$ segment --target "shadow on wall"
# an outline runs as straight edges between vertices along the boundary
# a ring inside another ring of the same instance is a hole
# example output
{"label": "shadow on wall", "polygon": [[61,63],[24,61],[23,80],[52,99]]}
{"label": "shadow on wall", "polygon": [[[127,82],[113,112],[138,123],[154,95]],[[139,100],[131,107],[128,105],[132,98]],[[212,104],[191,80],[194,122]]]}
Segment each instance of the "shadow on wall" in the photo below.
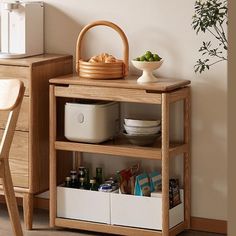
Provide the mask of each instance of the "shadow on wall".
{"label": "shadow on wall", "polygon": [[82,26],[72,18],[64,12],[52,5],[45,3],[45,52],[48,53],[71,54],[72,54],[74,58],[74,63],[75,61],[75,57],[76,43],[78,35],[82,28]]}

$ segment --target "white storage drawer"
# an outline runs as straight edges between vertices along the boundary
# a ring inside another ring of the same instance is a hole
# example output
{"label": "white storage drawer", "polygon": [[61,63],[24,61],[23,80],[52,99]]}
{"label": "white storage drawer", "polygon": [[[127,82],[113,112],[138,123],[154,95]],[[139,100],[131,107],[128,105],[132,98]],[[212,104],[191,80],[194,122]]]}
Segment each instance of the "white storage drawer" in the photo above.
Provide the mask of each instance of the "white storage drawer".
{"label": "white storage drawer", "polygon": [[72,219],[83,220],[110,224],[110,194],[108,193],[94,191],[75,189],[73,188],[57,187],[57,217]]}
{"label": "white storage drawer", "polygon": [[[130,195],[118,194],[113,193],[111,196],[111,224],[116,225],[128,226],[158,230],[162,230],[162,198],[154,197],[143,197]],[[184,211],[183,196],[183,192],[181,189],[181,199],[182,203],[175,207],[169,210],[169,227],[171,228],[185,220],[184,219]]]}

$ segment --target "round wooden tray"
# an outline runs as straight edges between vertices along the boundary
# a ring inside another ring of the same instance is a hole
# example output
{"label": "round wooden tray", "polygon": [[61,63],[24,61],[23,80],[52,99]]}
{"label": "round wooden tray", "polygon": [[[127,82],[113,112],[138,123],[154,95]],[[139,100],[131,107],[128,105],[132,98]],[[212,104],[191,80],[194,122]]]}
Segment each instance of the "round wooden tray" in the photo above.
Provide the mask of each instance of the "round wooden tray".
{"label": "round wooden tray", "polygon": [[[77,40],[76,51],[76,71],[80,77],[82,77],[92,79],[114,79],[123,78],[128,75],[129,57],[129,47],[127,38],[123,31],[122,31],[120,27],[119,27],[113,23],[108,21],[96,21],[84,27],[80,33]],[[94,63],[86,61],[81,58],[81,53],[82,41],[85,34],[90,28],[97,26],[101,26],[101,25],[110,27],[111,28],[115,30],[120,36],[122,40],[124,46],[123,53],[123,60],[117,60],[117,62],[107,63],[97,62],[99,63]]]}

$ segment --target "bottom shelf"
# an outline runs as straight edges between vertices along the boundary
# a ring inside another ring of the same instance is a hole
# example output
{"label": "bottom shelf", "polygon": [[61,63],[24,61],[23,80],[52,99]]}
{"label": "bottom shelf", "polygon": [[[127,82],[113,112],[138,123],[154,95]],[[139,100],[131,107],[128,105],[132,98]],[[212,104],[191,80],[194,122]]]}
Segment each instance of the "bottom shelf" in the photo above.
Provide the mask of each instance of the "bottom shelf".
{"label": "bottom shelf", "polygon": [[[148,236],[162,236],[162,232],[161,231],[142,229],[130,227],[118,226],[105,224],[75,220],[59,218],[55,218],[55,226],[67,228],[84,230],[89,231],[97,232],[114,234],[119,235],[123,235]],[[181,232],[185,230],[185,222],[182,222],[170,230],[168,235],[171,236],[175,236]]]}
{"label": "bottom shelf", "polygon": [[[141,228],[145,229],[162,230],[162,197],[144,197],[113,193],[108,193],[93,191],[76,189],[72,188],[67,188],[59,186],[57,189],[57,218],[65,218],[74,220],[78,220],[101,223],[114,226],[115,225]],[[181,189],[181,204],[180,204],[169,210],[169,228],[172,228],[184,221],[184,214],[183,191]]]}

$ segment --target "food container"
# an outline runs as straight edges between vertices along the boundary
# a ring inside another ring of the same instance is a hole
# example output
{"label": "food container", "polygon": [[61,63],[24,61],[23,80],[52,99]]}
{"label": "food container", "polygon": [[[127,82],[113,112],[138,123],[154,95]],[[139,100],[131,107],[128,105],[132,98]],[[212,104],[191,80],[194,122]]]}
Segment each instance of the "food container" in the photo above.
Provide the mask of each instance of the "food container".
{"label": "food container", "polygon": [[[129,195],[123,194],[111,193],[110,197],[111,205],[111,224],[114,225],[126,226],[142,228],[158,230],[162,230],[162,194],[158,197],[149,197]],[[180,190],[181,198],[181,204],[180,204],[169,210],[169,228],[172,228],[180,223],[184,221],[184,205],[183,190]]]}
{"label": "food container", "polygon": [[96,101],[92,103],[66,103],[65,108],[65,137],[71,141],[75,141],[93,143],[99,143],[113,138],[119,131],[119,103],[113,102]]}
{"label": "food container", "polygon": [[[111,22],[107,21],[96,21],[84,27],[80,33],[77,40],[76,51],[76,71],[80,77],[92,79],[115,79],[122,78],[128,75],[129,57],[129,48],[128,41],[126,36],[120,27]],[[122,40],[124,47],[123,56],[123,60],[118,60],[115,62],[108,63],[96,62],[98,63],[89,62],[86,60],[82,60],[81,55],[82,41],[85,34],[90,28],[94,27],[96,26],[106,26],[111,28],[115,30],[120,36]]]}

